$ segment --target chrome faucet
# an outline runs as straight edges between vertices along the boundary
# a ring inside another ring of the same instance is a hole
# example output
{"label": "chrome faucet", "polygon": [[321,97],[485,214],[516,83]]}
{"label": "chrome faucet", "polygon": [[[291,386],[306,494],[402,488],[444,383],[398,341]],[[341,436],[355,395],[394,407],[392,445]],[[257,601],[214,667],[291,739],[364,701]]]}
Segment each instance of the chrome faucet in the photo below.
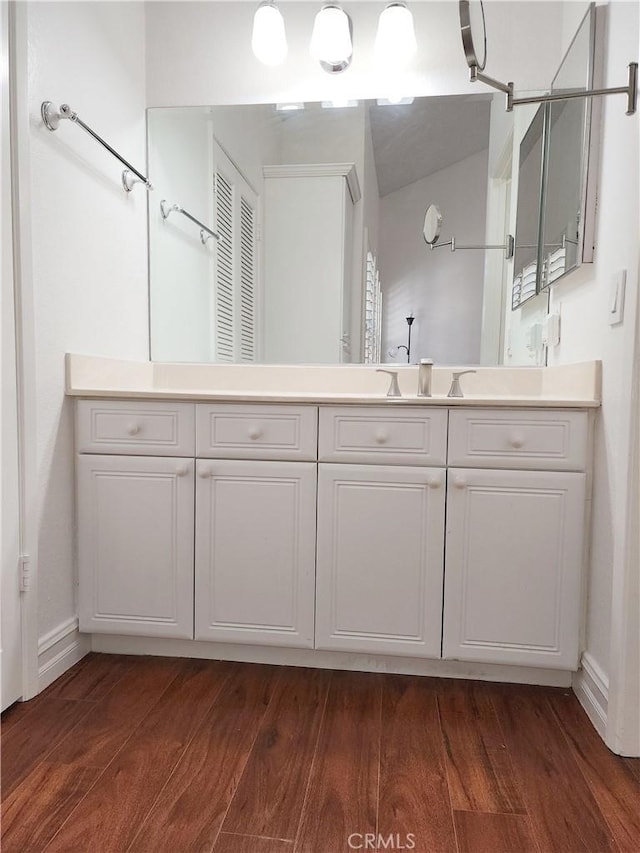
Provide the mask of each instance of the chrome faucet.
{"label": "chrome faucet", "polygon": [[476,370],[463,370],[465,371],[453,372],[451,386],[447,396],[451,398],[460,398],[464,397],[459,380],[462,375],[476,373]]}
{"label": "chrome faucet", "polygon": [[432,397],[431,387],[433,360],[431,359],[420,359],[418,373],[418,396],[427,397]]}
{"label": "chrome faucet", "polygon": [[387,373],[391,378],[390,385],[387,393],[387,397],[401,397],[401,394],[398,383],[398,372],[390,370],[382,369],[376,369],[376,372]]}

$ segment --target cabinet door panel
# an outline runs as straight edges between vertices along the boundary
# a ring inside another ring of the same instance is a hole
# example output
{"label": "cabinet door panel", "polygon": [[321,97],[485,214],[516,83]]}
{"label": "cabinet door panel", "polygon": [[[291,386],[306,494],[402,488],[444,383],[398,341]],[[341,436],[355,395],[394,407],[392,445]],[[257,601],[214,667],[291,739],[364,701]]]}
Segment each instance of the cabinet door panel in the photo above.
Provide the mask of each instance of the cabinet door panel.
{"label": "cabinet door panel", "polygon": [[198,460],[196,544],[196,639],[303,647],[312,647],[314,574],[316,469],[315,463]]}
{"label": "cabinet door panel", "polygon": [[441,629],[445,478],[443,469],[321,464],[319,470],[316,648],[400,655],[440,657]]}
{"label": "cabinet door panel", "polygon": [[169,637],[193,638],[193,572],[194,464],[192,460],[173,458],[155,458],[88,455],[78,457],[79,598],[79,618],[81,631]]}
{"label": "cabinet door panel", "polygon": [[449,469],[448,476],[446,559],[443,654],[445,658],[573,669],[577,666],[582,573],[585,475],[575,473],[496,471],[469,469]]}

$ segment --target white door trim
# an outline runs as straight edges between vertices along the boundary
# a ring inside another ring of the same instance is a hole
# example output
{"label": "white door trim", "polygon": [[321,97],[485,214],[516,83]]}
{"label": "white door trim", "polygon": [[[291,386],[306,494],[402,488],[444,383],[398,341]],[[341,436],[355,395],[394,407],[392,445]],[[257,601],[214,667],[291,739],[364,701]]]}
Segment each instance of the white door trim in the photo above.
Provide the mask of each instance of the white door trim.
{"label": "white door trim", "polygon": [[[638,611],[640,551],[640,450],[638,444],[640,440],[640,376],[635,369],[631,376],[628,443],[629,453],[626,487],[626,517],[624,551],[619,562],[614,562],[612,596],[609,689],[605,742],[614,753],[629,756],[640,756],[640,616]],[[640,299],[636,298],[636,312],[629,319],[634,325],[631,363],[637,365],[640,357]],[[640,262],[637,273],[640,278]]]}
{"label": "white door trim", "polygon": [[20,553],[30,555],[30,589],[22,595],[22,610],[23,699],[30,699],[38,693],[37,569],[38,563],[38,520],[40,504],[37,469],[35,337],[31,237],[30,172],[30,122],[28,92],[28,3],[9,3],[9,65],[10,123],[13,229],[14,285],[16,324],[16,358],[18,413],[18,452],[20,495]]}

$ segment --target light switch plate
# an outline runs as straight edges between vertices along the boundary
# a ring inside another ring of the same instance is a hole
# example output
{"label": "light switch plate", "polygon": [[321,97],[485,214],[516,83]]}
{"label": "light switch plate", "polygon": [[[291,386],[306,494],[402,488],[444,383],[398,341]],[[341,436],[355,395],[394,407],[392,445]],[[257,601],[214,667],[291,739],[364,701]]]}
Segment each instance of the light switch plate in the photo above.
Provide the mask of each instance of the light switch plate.
{"label": "light switch plate", "polygon": [[626,279],[626,270],[621,270],[613,276],[611,285],[609,311],[609,325],[613,326],[623,322]]}
{"label": "light switch plate", "polygon": [[560,313],[551,313],[546,316],[543,326],[542,339],[542,344],[549,347],[559,345],[560,341]]}

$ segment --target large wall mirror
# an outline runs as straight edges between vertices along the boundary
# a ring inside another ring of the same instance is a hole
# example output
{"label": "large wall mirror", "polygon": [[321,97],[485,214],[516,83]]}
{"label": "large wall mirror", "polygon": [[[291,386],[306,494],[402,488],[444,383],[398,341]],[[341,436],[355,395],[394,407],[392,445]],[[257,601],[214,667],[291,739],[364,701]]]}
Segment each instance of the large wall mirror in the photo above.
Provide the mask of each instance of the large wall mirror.
{"label": "large wall mirror", "polygon": [[[587,198],[591,101],[576,99],[505,114],[503,96],[476,89],[472,94],[405,99],[397,104],[382,100],[156,108],[148,110],[148,170],[158,191],[149,196],[149,244],[151,358],[160,361],[291,363],[413,362],[427,356],[442,364],[541,364],[546,352],[530,329],[540,326],[547,309],[546,288],[588,258],[592,243],[586,224],[594,207]],[[595,13],[590,6],[553,81],[553,90],[583,90],[592,84]],[[423,238],[424,211],[434,202],[443,213],[441,244],[455,237],[457,244],[505,244],[507,234],[515,234],[515,259],[493,250],[432,251]]]}
{"label": "large wall mirror", "polygon": [[[399,104],[377,101],[152,109],[148,111],[148,168],[159,191],[149,196],[151,353],[153,360],[291,363],[406,361],[411,316],[411,361],[428,356],[441,363],[479,363],[483,337],[501,328],[502,305],[494,306],[495,320],[483,334],[485,259],[484,251],[430,251],[422,236],[424,213],[430,202],[437,202],[444,214],[443,235],[478,244],[486,242],[490,147],[505,142],[510,122],[500,121],[500,140],[491,140],[492,93],[477,95],[409,99]],[[217,235],[202,232],[191,216]],[[497,340],[487,350],[498,353]],[[504,220],[497,231],[506,232]]]}

